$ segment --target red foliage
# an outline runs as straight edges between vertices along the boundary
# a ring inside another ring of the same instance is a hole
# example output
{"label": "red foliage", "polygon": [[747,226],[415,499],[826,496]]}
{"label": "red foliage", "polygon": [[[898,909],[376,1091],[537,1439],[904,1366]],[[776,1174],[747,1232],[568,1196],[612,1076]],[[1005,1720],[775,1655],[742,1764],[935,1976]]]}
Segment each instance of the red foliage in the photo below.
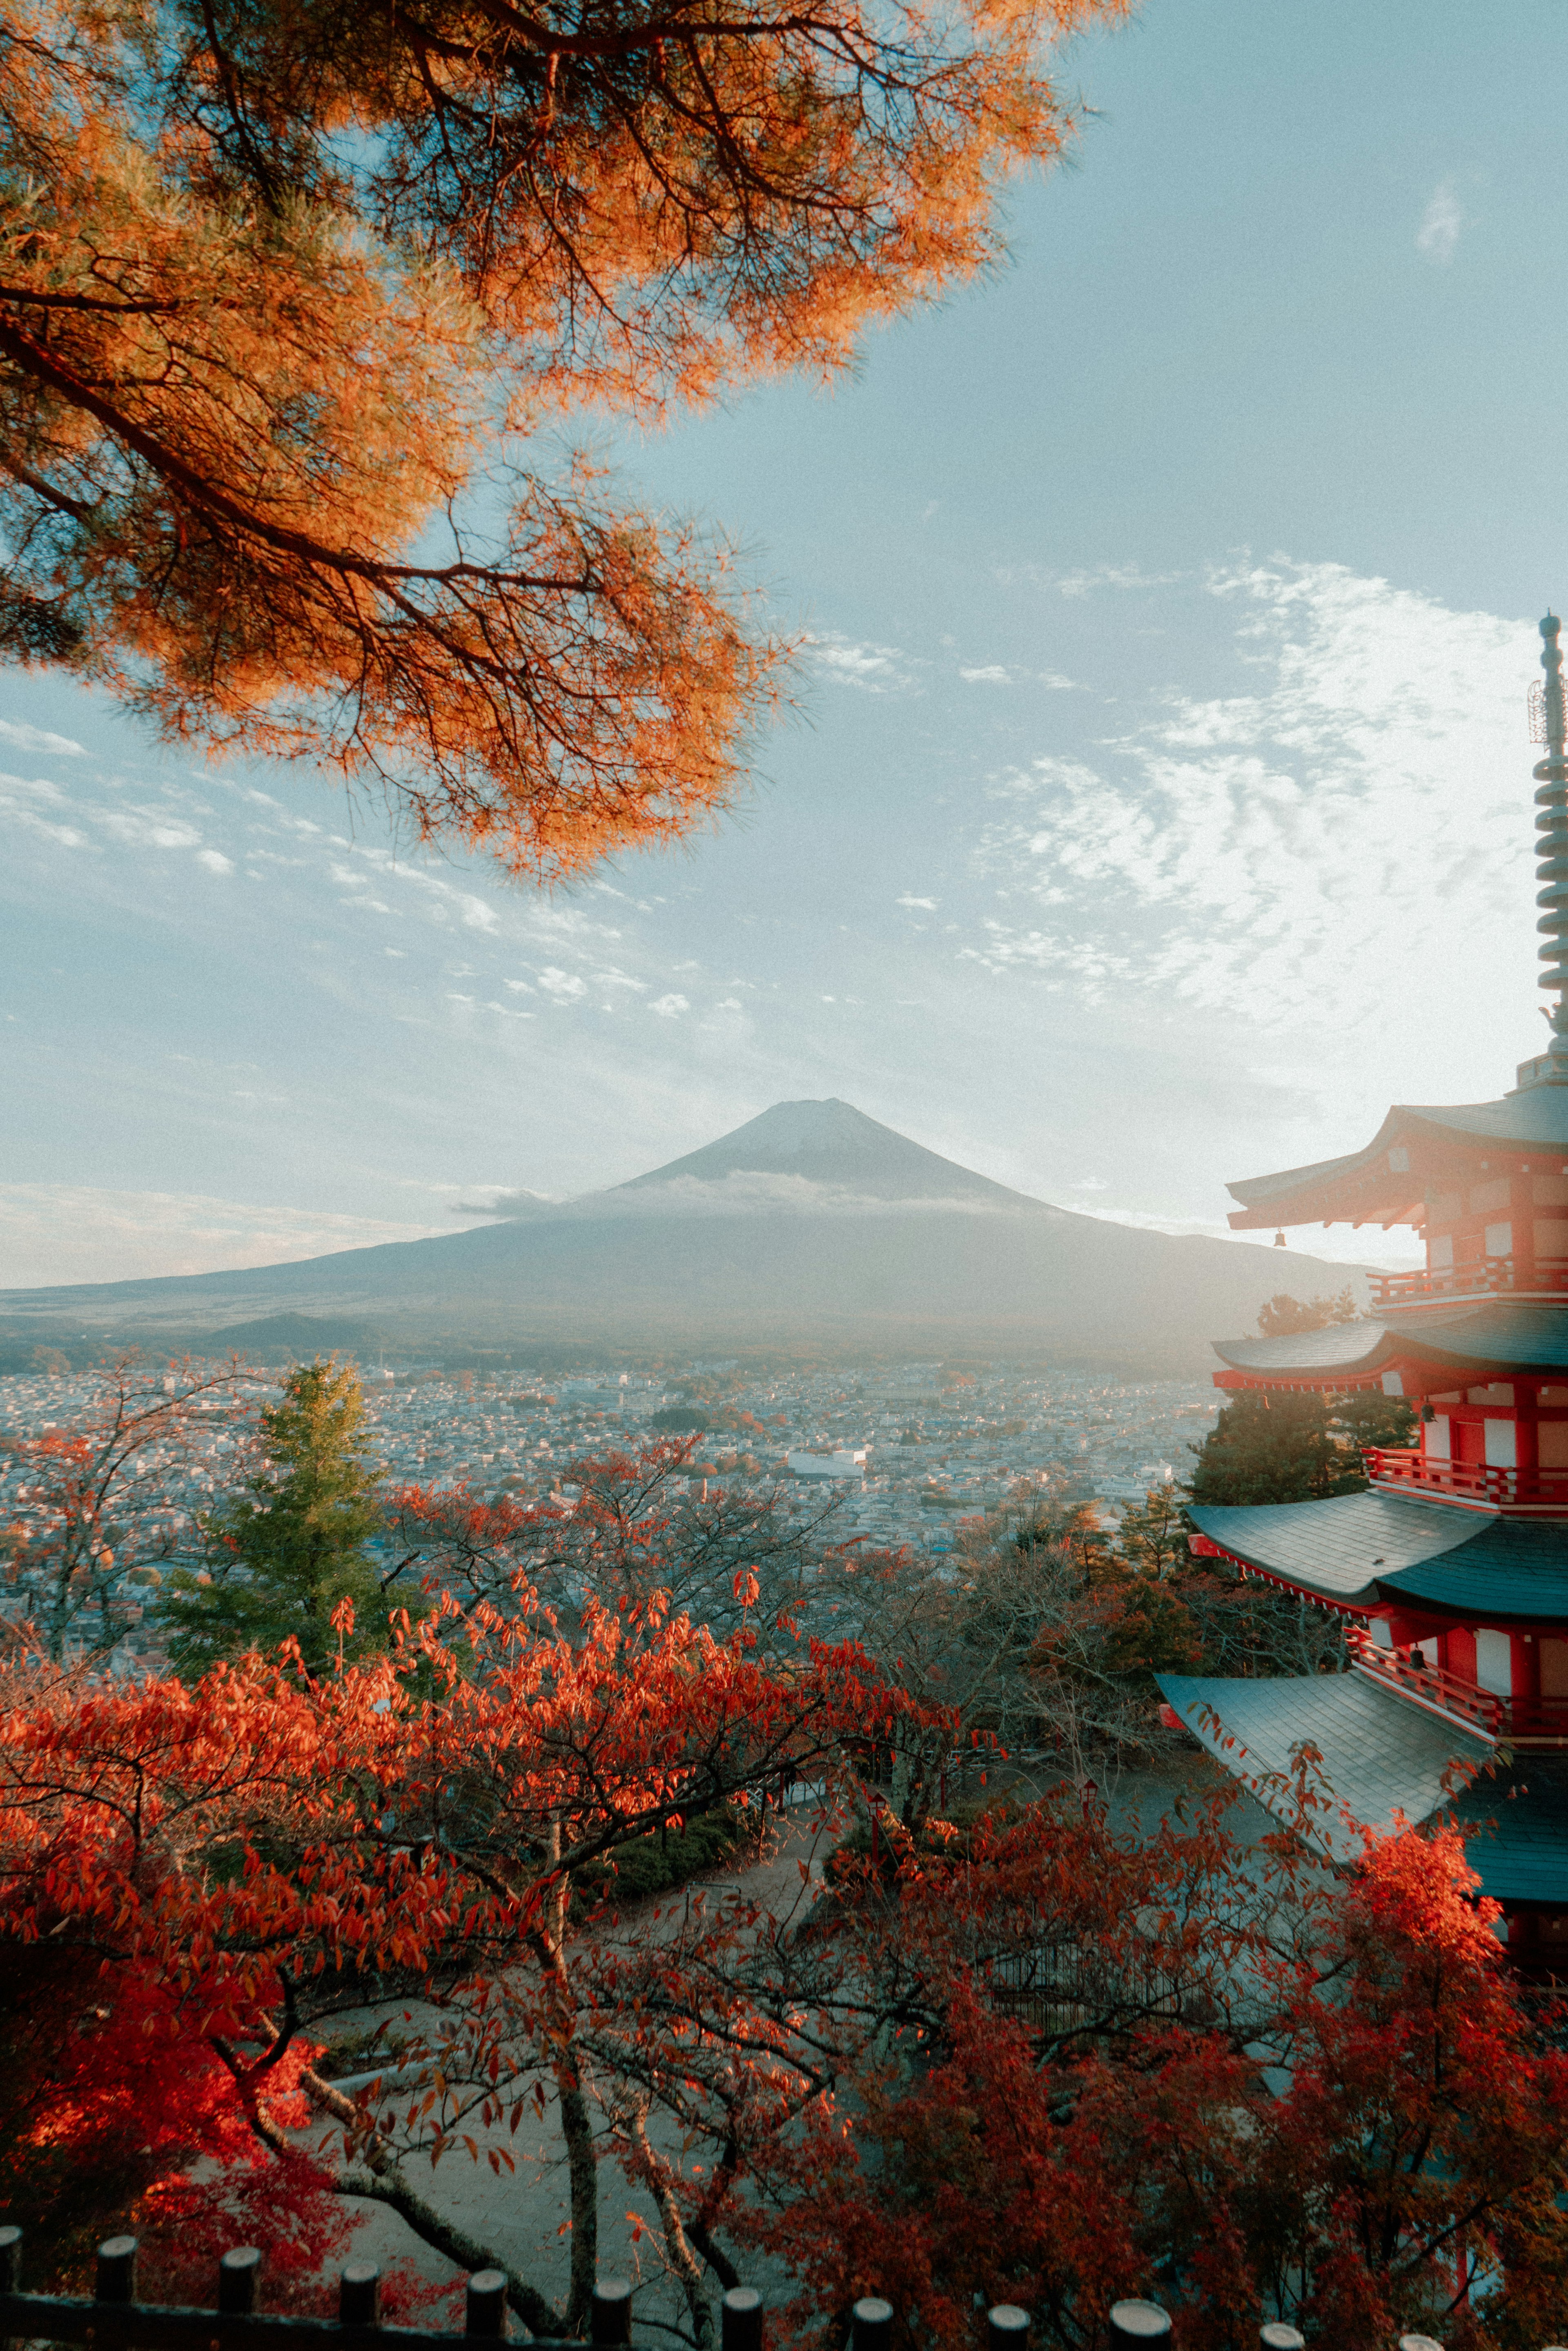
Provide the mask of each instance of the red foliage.
{"label": "red foliage", "polygon": [[[131,1688],[19,1679],[0,1724],[0,1919],[31,1965],[71,1972],[70,2022],[33,2057],[23,2166],[50,2144],[70,2152],[110,2121],[166,2278],[184,2282],[238,2232],[271,2249],[277,2280],[304,2279],[343,2236],[329,2171],[292,2149],[287,2131],[308,2119],[298,2081],[316,2045],[309,2021],[363,2001],[367,1976],[444,2003],[465,2032],[471,2091],[413,2103],[416,2151],[433,2162],[490,2112],[503,2033],[526,2034],[555,2082],[567,2131],[588,2140],[565,1923],[572,1875],[688,1812],[760,1792],[799,1770],[841,1771],[845,1739],[895,1705],[852,1652],[821,1652],[780,1676],[758,1664],[743,1638],[722,1646],[686,1625],[589,1613],[576,1646],[530,1616],[470,1611],[461,1658],[440,1637],[448,1600],[389,1658],[316,1684],[293,1661],[216,1670],[193,1692],[168,1680]],[[347,2116],[349,2148],[391,2178],[401,2151],[373,2112]],[[574,2214],[572,2314],[592,2285],[595,2211],[590,2161],[586,2207]],[[518,2304],[537,2332],[560,2328],[526,2297]]]}
{"label": "red foliage", "polygon": [[[1520,2008],[1460,1840],[1453,1832],[1372,1842],[1354,1884],[1320,1881],[1284,1835],[1247,1865],[1216,1813],[1134,1847],[1118,1843],[1093,1811],[1077,1817],[1035,1813],[942,1854],[909,1847],[895,1904],[886,1907],[870,1871],[844,1925],[868,1982],[897,1962],[903,2015],[918,2026],[903,2067],[862,2065],[851,2099],[818,2105],[801,2135],[763,2159],[767,2197],[739,2225],[797,2269],[802,2286],[787,2319],[791,2341],[828,2344],[857,2295],[885,2293],[900,2312],[900,2339],[954,2351],[977,2340],[977,2310],[1003,2300],[1031,2309],[1037,2343],[1095,2345],[1109,2301],[1144,2292],[1172,2307],[1181,2351],[1222,2351],[1281,2312],[1322,2341],[1371,2346],[1418,2328],[1458,2346],[1533,2344],[1561,2328],[1562,2281],[1568,2260],[1568,2059],[1539,2042]],[[1076,1968],[1044,1967],[1048,1993],[1027,2022],[998,2012],[997,1956],[1042,1947],[1047,1933],[1075,1936]]]}

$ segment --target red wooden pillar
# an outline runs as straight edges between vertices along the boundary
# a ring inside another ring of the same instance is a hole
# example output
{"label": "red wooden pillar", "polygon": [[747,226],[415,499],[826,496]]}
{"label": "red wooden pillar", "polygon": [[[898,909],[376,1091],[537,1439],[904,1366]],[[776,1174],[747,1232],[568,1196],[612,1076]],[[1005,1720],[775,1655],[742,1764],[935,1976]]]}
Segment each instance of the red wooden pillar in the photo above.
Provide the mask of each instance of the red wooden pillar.
{"label": "red wooden pillar", "polygon": [[1527,1731],[1538,1718],[1540,1696],[1540,1659],[1538,1644],[1530,1635],[1514,1632],[1510,1634],[1511,1656],[1511,1700],[1514,1729]]}
{"label": "red wooden pillar", "polygon": [[1532,1290],[1535,1284],[1533,1176],[1526,1174],[1514,1176],[1511,1187],[1511,1213],[1514,1288],[1519,1290]]}
{"label": "red wooden pillar", "polygon": [[1537,1477],[1539,1462],[1538,1425],[1539,1403],[1539,1383],[1520,1381],[1514,1384],[1517,1489],[1521,1499],[1525,1493],[1527,1481],[1533,1482]]}

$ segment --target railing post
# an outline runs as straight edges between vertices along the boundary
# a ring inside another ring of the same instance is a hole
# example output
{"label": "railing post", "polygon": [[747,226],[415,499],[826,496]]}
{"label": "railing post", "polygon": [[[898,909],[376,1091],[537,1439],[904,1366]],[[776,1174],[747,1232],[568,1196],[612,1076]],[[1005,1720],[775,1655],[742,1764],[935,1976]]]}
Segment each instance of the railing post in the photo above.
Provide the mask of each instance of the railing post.
{"label": "railing post", "polygon": [[468,2336],[504,2341],[507,2332],[507,2273],[491,2267],[471,2274],[467,2280],[465,2331]]}
{"label": "railing post", "polygon": [[343,2326],[373,2327],[379,2324],[379,2290],[381,2273],[376,2263],[366,2259],[346,2263],[340,2272],[339,2319]]}
{"label": "railing post", "polygon": [[591,2305],[590,2340],[595,2346],[627,2346],[631,2340],[632,2287],[628,2281],[610,2278],[600,2280],[594,2288]]}
{"label": "railing post", "polygon": [[94,2296],[99,2302],[129,2305],[135,2302],[136,2265],[138,2241],[134,2236],[121,2235],[104,2240],[98,2247]]}
{"label": "railing post", "polygon": [[1027,2351],[1030,2320],[1029,2311],[1018,2305],[999,2304],[991,2307],[988,2314],[988,2351]]}
{"label": "railing post", "polygon": [[256,2310],[261,2258],[260,2249],[246,2247],[228,2250],[219,2258],[217,2308],[222,2314],[250,2314]]}
{"label": "railing post", "polygon": [[763,2351],[763,2301],[759,2290],[748,2287],[737,2287],[727,2291],[723,2297],[721,2306],[721,2351]]}
{"label": "railing post", "polygon": [[1423,2334],[1404,2334],[1399,2338],[1398,2351],[1443,2351],[1443,2346],[1433,2338]]}
{"label": "railing post", "polygon": [[1270,2322],[1260,2328],[1260,2340],[1264,2351],[1305,2351],[1305,2336],[1289,2323]]}
{"label": "railing post", "polygon": [[861,2299],[853,2305],[851,2351],[890,2351],[894,2305],[883,2298],[872,2296]]}
{"label": "railing post", "polygon": [[1168,2341],[1172,2332],[1172,2324],[1169,2316],[1161,2306],[1144,2299],[1129,2299],[1113,2304],[1109,2314],[1111,2340],[1113,2346],[1140,2346]]}
{"label": "railing post", "polygon": [[[21,2262],[23,2234],[21,2228],[13,2224],[0,2227],[0,2294],[16,2294],[21,2292]],[[0,2351],[16,2351],[14,2338],[0,2335]]]}

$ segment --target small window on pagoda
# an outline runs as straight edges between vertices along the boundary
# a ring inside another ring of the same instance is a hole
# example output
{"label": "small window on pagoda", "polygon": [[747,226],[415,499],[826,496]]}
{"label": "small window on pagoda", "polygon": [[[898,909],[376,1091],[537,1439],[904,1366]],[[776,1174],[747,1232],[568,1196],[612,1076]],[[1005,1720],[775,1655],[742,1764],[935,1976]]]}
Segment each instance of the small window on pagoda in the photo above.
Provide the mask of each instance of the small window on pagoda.
{"label": "small window on pagoda", "polygon": [[1517,1466],[1516,1426],[1512,1420],[1488,1418],[1484,1424],[1484,1461],[1489,1467],[1512,1468]]}
{"label": "small window on pagoda", "polygon": [[1512,1250],[1512,1228],[1511,1222],[1502,1221],[1488,1224],[1485,1229],[1484,1243],[1485,1254],[1490,1257],[1506,1257]]}
{"label": "small window on pagoda", "polygon": [[1568,1699],[1568,1639],[1548,1635],[1538,1642],[1542,1695],[1543,1698]]}
{"label": "small window on pagoda", "polygon": [[1543,1468],[1568,1469],[1568,1421],[1540,1421],[1537,1432],[1539,1465]]}
{"label": "small window on pagoda", "polygon": [[1436,1271],[1451,1270],[1454,1261],[1454,1244],[1452,1235],[1444,1235],[1433,1238],[1428,1245],[1429,1270]]}

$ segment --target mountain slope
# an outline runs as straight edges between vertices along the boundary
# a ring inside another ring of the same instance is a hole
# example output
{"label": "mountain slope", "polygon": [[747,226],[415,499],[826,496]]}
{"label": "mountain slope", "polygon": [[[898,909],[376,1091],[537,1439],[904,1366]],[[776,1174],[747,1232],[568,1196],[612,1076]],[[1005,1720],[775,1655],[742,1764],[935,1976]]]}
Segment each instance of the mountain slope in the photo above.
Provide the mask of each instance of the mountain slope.
{"label": "mountain slope", "polygon": [[827,1100],[780,1102],[719,1140],[615,1188],[610,1198],[648,1187],[685,1182],[721,1183],[736,1176],[770,1175],[798,1178],[838,1195],[900,1201],[944,1199],[1037,1209],[1043,1205],[932,1152],[834,1097]]}
{"label": "mountain slope", "polygon": [[0,1295],[0,1336],[11,1343],[89,1332],[163,1344],[281,1313],[331,1323],[364,1317],[400,1345],[463,1343],[510,1347],[566,1341],[607,1347],[815,1346],[910,1353],[974,1348],[1197,1369],[1208,1365],[1208,1340],[1254,1327],[1260,1304],[1281,1288],[1309,1295],[1362,1282],[1358,1270],[1250,1245],[1163,1236],[1055,1208],[962,1168],[840,1102],[781,1104],[716,1143],[609,1192],[462,1234],[235,1271]]}

